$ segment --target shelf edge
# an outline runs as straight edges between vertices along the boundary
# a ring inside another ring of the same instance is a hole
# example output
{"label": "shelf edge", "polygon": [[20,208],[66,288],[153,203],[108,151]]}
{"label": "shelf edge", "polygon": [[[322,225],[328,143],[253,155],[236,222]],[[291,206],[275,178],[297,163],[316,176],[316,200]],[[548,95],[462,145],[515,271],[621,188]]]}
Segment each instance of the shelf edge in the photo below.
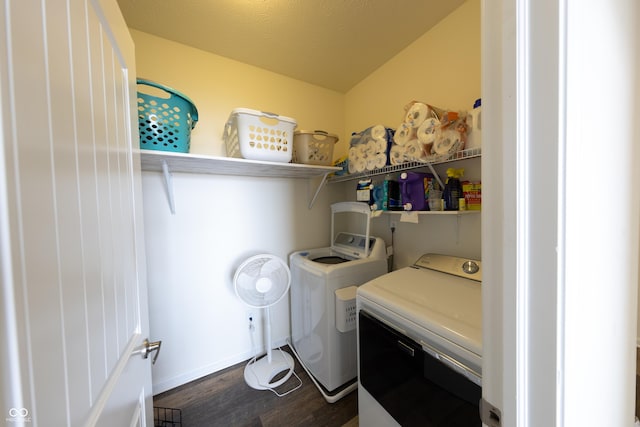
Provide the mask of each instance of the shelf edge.
{"label": "shelf edge", "polygon": [[171,172],[228,175],[236,175],[260,177],[307,178],[321,176],[333,172],[341,170],[339,167],[260,161],[227,157],[222,157],[185,153],[164,152],[157,150],[140,150],[141,170],[146,171],[163,172],[162,163],[166,162]]}

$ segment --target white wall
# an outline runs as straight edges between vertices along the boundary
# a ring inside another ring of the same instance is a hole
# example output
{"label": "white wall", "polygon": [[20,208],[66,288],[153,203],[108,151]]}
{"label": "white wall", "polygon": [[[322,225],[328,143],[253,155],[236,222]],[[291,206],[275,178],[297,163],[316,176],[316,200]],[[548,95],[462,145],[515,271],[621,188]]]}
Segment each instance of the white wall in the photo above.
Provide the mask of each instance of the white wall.
{"label": "white wall", "polygon": [[[264,179],[210,175],[174,174],[176,216],[170,214],[160,173],[144,172],[143,176],[145,220],[149,281],[151,338],[163,340],[162,354],[154,367],[154,394],[247,359],[253,354],[247,319],[247,310],[233,293],[232,274],[243,259],[259,252],[270,252],[284,258],[295,250],[329,246],[330,203],[355,199],[355,181],[327,185],[311,210],[307,206],[315,184],[306,180]],[[232,108],[241,107],[267,110],[298,119],[299,128],[323,129],[341,136],[334,157],[347,152],[350,133],[380,122],[394,127],[401,120],[405,103],[417,99],[455,109],[464,109],[480,96],[479,78],[479,0],[470,0],[434,29],[396,56],[348,94],[334,92],[133,30],[136,45],[139,76],[160,82],[185,93],[198,107],[201,118],[192,135],[192,153],[225,155],[220,135]],[[434,251],[480,258],[480,214],[458,219],[454,217],[421,219],[420,224],[401,224],[396,232],[398,266],[408,265],[424,252]],[[289,334],[288,301],[283,301],[272,310],[274,340],[281,344]],[[439,77],[406,84],[406,76],[396,70],[440,68]],[[465,72],[448,73],[442,70],[453,60],[448,50],[441,47],[450,43],[464,60]],[[373,233],[389,241],[388,218],[374,219]],[[481,179],[478,162],[463,165],[469,170],[468,178]],[[375,90],[383,101],[371,105],[365,94]],[[442,86],[447,89],[438,96],[429,96]]]}
{"label": "white wall", "polygon": [[[143,178],[151,334],[154,339],[163,339],[162,353],[154,367],[154,394],[247,359],[254,354],[247,318],[248,310],[234,293],[232,279],[235,269],[245,258],[258,253],[272,253],[285,259],[294,249],[327,246],[330,232],[327,224],[329,192],[323,190],[313,209],[307,209],[309,188],[306,180],[270,179],[208,175],[174,174],[176,215],[170,215],[161,176],[155,173],[144,173]],[[282,345],[289,334],[288,300],[284,299],[272,309],[273,339]],[[259,346],[262,334],[260,329],[255,338]],[[253,309],[252,313],[260,315],[260,311]]]}
{"label": "white wall", "polygon": [[[143,172],[145,226],[149,277],[150,323],[152,339],[163,339],[162,354],[153,368],[154,394],[247,359],[255,353],[248,330],[247,311],[233,291],[232,276],[236,267],[249,255],[269,252],[286,259],[294,250],[325,246],[329,243],[329,219],[330,191],[322,191],[313,209],[307,207],[315,187],[315,179],[272,179],[193,174],[173,174],[176,215],[170,214],[160,173]],[[323,129],[340,135],[343,131],[343,95],[296,80],[133,30],[139,76],[165,84],[183,93],[193,100],[199,111],[199,121],[192,133],[191,153],[225,156],[226,151],[221,137],[226,120],[234,108],[241,107],[274,112],[297,120],[300,129]],[[273,309],[273,339],[282,345],[289,334],[288,304],[286,300]]]}

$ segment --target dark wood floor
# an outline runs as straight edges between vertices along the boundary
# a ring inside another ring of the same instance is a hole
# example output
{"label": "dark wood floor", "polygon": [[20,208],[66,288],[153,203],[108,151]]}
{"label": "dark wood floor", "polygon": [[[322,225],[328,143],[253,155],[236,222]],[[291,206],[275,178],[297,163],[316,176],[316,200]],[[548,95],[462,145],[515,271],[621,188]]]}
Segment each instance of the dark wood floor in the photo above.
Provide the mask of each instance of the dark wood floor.
{"label": "dark wood floor", "polygon": [[[244,362],[216,373],[154,396],[154,407],[163,407],[181,409],[182,415],[182,427],[202,427],[213,426],[236,427],[250,426],[254,427],[285,426],[325,427],[349,425],[357,425],[357,390],[333,404],[327,403],[296,359],[295,371],[303,383],[302,387],[282,398],[267,390],[261,391],[250,388],[244,381]],[[278,389],[281,392],[289,389],[298,382],[293,377]],[[291,350],[287,347],[282,347],[286,352]]]}
{"label": "dark wood floor", "polygon": [[[160,394],[154,397],[154,406],[181,409],[182,413],[182,427],[198,427],[217,426],[234,427],[253,426],[257,427],[282,426],[328,427],[349,426],[357,427],[357,391],[332,404],[327,403],[296,360],[295,371],[303,382],[301,388],[284,397],[280,398],[271,392],[255,390],[246,385],[243,375],[245,362]],[[638,349],[636,369],[636,415],[640,417],[640,349]],[[280,388],[286,388],[294,382],[290,380]],[[172,425],[167,423],[163,427]],[[284,350],[289,351],[285,346]]]}

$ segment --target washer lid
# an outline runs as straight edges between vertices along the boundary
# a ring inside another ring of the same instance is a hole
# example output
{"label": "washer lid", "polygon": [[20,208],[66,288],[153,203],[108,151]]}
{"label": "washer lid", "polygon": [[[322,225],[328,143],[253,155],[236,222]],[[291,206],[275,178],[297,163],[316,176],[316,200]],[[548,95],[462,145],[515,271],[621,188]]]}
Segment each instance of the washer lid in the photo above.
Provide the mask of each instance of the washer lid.
{"label": "washer lid", "polygon": [[[331,234],[332,248],[341,252],[347,249],[349,255],[358,258],[365,258],[370,255],[371,245],[370,226],[371,210],[367,203],[360,202],[339,202],[331,205],[332,216],[331,221]],[[364,222],[364,234],[360,234],[363,238],[361,241],[362,244],[341,240],[340,235],[353,236],[358,236],[357,234],[338,232],[336,230],[336,214],[357,214]]]}
{"label": "washer lid", "polygon": [[374,279],[359,287],[357,292],[358,298],[369,300],[424,328],[429,330],[479,355],[482,355],[482,318],[481,283],[450,274],[423,268],[407,267]]}

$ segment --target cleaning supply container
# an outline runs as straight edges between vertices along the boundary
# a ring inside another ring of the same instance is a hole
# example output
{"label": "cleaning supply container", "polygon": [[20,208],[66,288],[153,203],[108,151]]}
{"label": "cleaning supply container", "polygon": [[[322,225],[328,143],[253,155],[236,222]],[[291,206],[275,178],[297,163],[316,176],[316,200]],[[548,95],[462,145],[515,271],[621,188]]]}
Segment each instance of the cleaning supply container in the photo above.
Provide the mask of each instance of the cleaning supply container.
{"label": "cleaning supply container", "polygon": [[145,79],[137,78],[138,90],[137,94],[140,148],[145,149],[188,153],[190,148],[191,130],[196,126],[198,119],[198,112],[194,103],[185,95],[167,86]]}
{"label": "cleaning supply container", "polygon": [[395,211],[402,210],[401,197],[399,183],[388,178],[383,181],[375,185],[373,189],[373,203],[371,206],[372,210],[391,211]]}
{"label": "cleaning supply container", "polygon": [[473,109],[469,111],[466,120],[468,131],[465,147],[468,150],[481,148],[482,142],[482,114],[481,99],[477,99],[474,104]]}
{"label": "cleaning supply container", "polygon": [[456,211],[461,209],[460,203],[461,199],[464,207],[464,198],[460,179],[464,173],[464,169],[458,169],[448,168],[446,172],[448,177],[443,194],[444,206],[444,211]]}
{"label": "cleaning supply container", "polygon": [[402,204],[405,211],[429,210],[428,197],[427,193],[428,189],[428,180],[434,178],[432,174],[428,173],[412,172],[410,171],[401,173],[399,180]]}

